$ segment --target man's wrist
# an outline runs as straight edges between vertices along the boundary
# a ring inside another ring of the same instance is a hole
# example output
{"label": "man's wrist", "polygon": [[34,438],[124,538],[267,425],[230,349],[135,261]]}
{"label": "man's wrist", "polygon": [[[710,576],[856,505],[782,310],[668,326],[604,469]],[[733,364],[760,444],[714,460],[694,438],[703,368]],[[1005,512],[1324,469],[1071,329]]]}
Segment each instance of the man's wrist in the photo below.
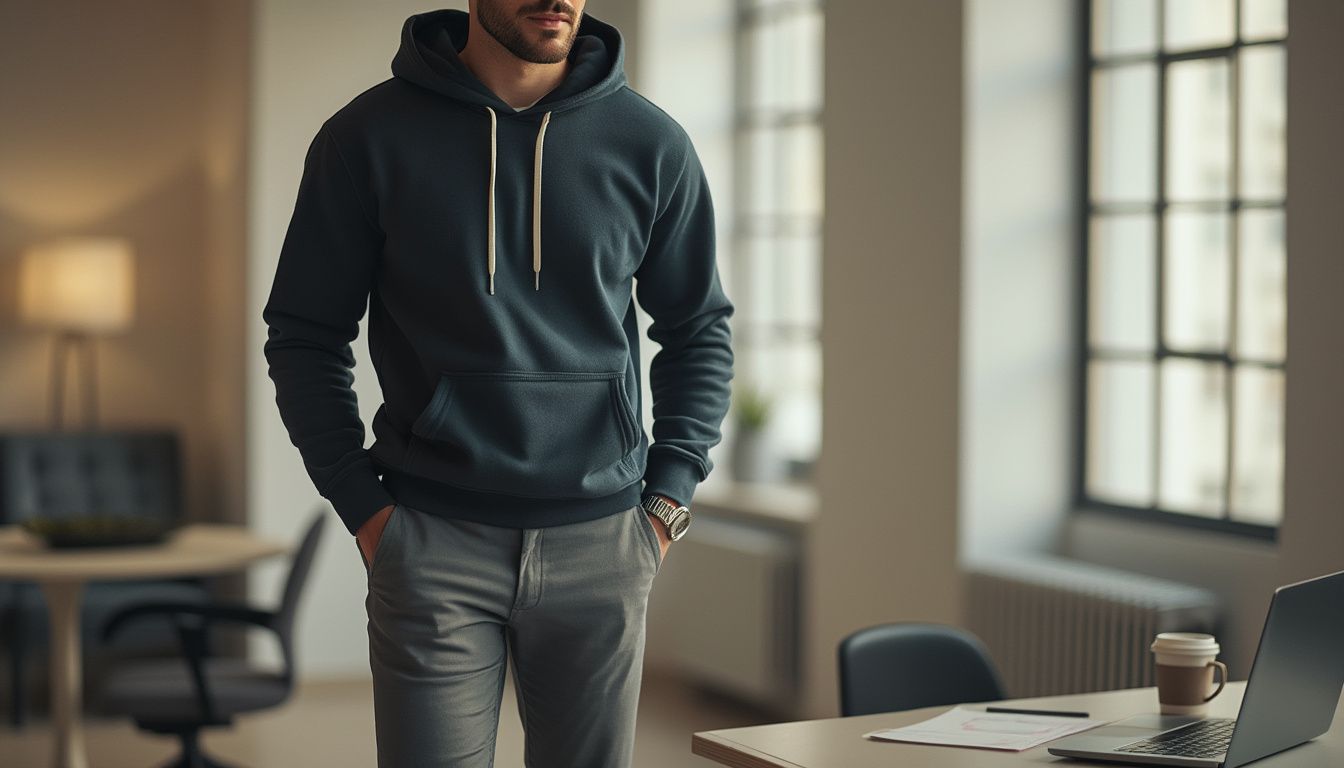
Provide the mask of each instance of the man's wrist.
{"label": "man's wrist", "polygon": [[[646,507],[644,511],[651,518],[655,519],[660,523],[667,541],[670,543],[676,540],[673,535],[672,523],[665,520],[659,515],[651,511]],[[658,499],[662,502],[669,505],[673,508],[684,507],[680,502],[673,498],[664,494],[655,492],[649,492],[644,497],[645,502],[650,502],[651,499]]]}

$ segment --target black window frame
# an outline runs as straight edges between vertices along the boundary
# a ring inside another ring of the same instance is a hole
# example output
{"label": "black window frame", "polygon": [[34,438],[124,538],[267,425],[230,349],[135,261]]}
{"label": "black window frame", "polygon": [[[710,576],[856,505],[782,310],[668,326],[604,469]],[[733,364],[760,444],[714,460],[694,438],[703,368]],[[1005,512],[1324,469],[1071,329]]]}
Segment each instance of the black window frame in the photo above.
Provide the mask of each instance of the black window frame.
{"label": "black window frame", "polygon": [[[1077,0],[1077,110],[1075,238],[1078,258],[1075,291],[1075,403],[1073,509],[1079,513],[1097,512],[1112,516],[1191,529],[1215,531],[1253,539],[1278,541],[1279,526],[1231,519],[1230,497],[1234,466],[1232,457],[1235,434],[1233,374],[1237,366],[1258,366],[1287,373],[1287,361],[1268,361],[1237,357],[1231,347],[1221,353],[1174,350],[1164,345],[1165,231],[1169,206],[1166,177],[1166,135],[1169,128],[1166,103],[1167,67],[1172,62],[1220,58],[1234,61],[1242,48],[1288,44],[1290,29],[1281,37],[1243,41],[1241,24],[1242,0],[1233,0],[1233,43],[1175,52],[1164,51],[1165,0],[1155,0],[1156,49],[1153,53],[1112,55],[1099,62],[1092,49],[1093,0]],[[1175,358],[1221,363],[1225,370],[1227,421],[1222,517],[1216,518],[1159,507],[1161,459],[1161,387],[1155,386],[1153,504],[1144,508],[1091,497],[1087,489],[1088,433],[1088,370],[1093,359],[1152,361],[1157,373],[1163,360]],[[1151,352],[1097,354],[1090,342],[1090,233],[1092,217],[1097,212],[1150,212],[1154,215],[1155,343]],[[1092,198],[1092,78],[1099,68],[1151,61],[1157,68],[1155,108],[1158,133],[1155,138],[1156,188],[1153,203],[1093,203]],[[1229,324],[1237,324],[1238,247],[1236,214],[1243,209],[1256,208],[1287,211],[1287,192],[1275,199],[1243,199],[1238,183],[1240,170],[1238,68],[1234,64],[1229,89],[1230,148],[1232,173],[1228,198],[1205,203],[1177,203],[1181,210],[1225,211],[1232,217],[1229,244],[1230,293]]]}

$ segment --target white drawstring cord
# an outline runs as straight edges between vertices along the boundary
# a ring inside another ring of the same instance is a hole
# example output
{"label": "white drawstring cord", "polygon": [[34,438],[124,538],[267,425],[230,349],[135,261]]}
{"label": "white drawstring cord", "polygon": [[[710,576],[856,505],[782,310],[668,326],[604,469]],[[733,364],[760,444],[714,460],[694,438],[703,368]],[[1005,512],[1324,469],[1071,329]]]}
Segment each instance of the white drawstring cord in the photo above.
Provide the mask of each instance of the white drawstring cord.
{"label": "white drawstring cord", "polygon": [[488,106],[486,106],[491,118],[490,174],[488,194],[488,257],[489,293],[493,296],[495,292],[494,279],[496,266],[495,247],[495,209],[494,205],[495,193],[496,165],[496,133],[497,119],[494,110]]}
{"label": "white drawstring cord", "polygon": [[539,276],[541,268],[541,200],[542,178],[542,158],[545,132],[551,116],[551,112],[547,111],[544,116],[537,136],[535,152],[533,212],[533,255],[534,289],[539,291]]}

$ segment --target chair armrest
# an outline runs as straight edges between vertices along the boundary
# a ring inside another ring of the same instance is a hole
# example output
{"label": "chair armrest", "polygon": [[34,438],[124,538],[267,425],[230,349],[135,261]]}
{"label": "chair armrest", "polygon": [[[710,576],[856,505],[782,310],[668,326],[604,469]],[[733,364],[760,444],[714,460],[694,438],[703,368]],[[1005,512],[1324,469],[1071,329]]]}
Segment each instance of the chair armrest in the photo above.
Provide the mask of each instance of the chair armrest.
{"label": "chair armrest", "polygon": [[[170,617],[177,631],[183,654],[190,670],[203,720],[209,723],[224,723],[217,716],[214,709],[214,701],[204,670],[203,663],[207,655],[207,636],[209,628],[219,622],[231,622],[263,627],[278,632],[275,623],[276,613],[239,604],[221,603],[200,604],[175,602],[154,602],[131,605],[117,612],[106,621],[101,630],[101,639],[105,644],[125,625],[138,619],[156,615]],[[190,625],[185,619],[194,616],[202,620]]]}
{"label": "chair armrest", "polygon": [[132,605],[122,609],[107,619],[102,627],[100,638],[105,644],[128,622],[149,616],[164,615],[177,620],[184,616],[196,616],[201,618],[206,625],[221,622],[249,624],[275,630],[275,613],[242,604],[224,603],[208,603],[204,604],[173,602],[153,602]]}

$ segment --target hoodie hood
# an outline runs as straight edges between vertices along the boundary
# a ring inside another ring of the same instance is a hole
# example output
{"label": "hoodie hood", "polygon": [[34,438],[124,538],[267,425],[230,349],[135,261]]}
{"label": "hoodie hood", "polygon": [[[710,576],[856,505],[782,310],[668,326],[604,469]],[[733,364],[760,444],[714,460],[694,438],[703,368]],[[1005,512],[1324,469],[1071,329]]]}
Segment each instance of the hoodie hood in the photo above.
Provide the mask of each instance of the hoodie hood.
{"label": "hoodie hood", "polygon": [[[463,63],[458,54],[467,44],[469,13],[458,9],[443,9],[409,16],[403,25],[400,46],[392,62],[392,74],[456,100],[513,114],[514,109],[486,87]],[[564,81],[535,104],[517,114],[564,111],[613,93],[626,85],[623,38],[617,29],[585,12],[581,16],[577,35],[568,57],[573,66]]]}
{"label": "hoodie hood", "polygon": [[487,265],[489,294],[495,295],[496,258],[495,253],[496,225],[495,186],[498,144],[497,137],[498,112],[528,117],[541,113],[534,151],[532,218],[534,289],[539,291],[542,256],[541,212],[542,160],[545,137],[552,114],[582,106],[617,91],[626,85],[623,41],[618,29],[585,13],[581,15],[578,31],[568,57],[572,68],[561,83],[529,108],[516,111],[480,81],[461,60],[458,53],[467,44],[469,13],[458,9],[444,9],[410,16],[403,25],[400,47],[392,62],[392,74],[478,109],[489,118],[490,165],[487,216]]}

